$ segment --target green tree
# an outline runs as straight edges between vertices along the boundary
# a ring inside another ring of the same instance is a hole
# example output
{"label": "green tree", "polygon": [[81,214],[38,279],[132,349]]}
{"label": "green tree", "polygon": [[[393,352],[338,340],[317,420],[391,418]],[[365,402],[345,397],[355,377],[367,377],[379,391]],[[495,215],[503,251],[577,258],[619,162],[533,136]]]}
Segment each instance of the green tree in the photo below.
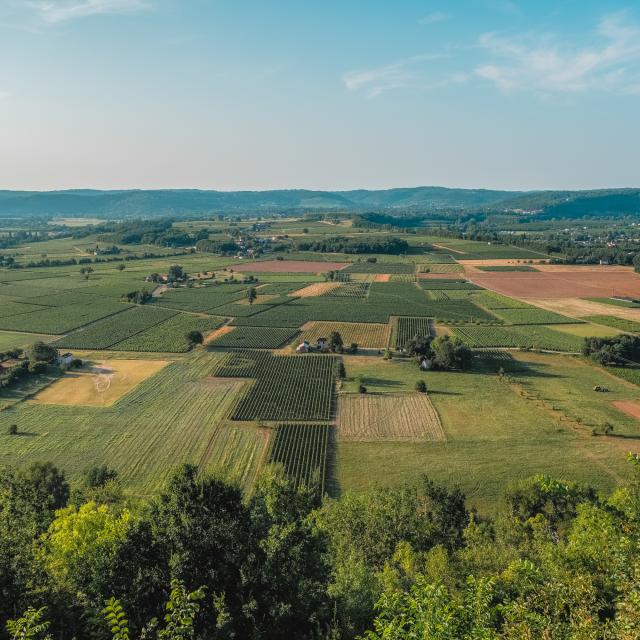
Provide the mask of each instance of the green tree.
{"label": "green tree", "polygon": [[253,287],[251,287],[247,290],[246,294],[247,300],[251,306],[256,299],[257,297],[256,289]]}
{"label": "green tree", "polygon": [[343,340],[340,333],[337,331],[332,331],[329,338],[328,344],[330,352],[337,353],[342,353],[343,349]]}
{"label": "green tree", "polygon": [[193,330],[186,333],[185,336],[188,344],[192,347],[199,344],[203,344],[204,340],[204,337],[201,331]]}
{"label": "green tree", "polygon": [[27,349],[26,354],[31,362],[45,362],[49,364],[55,363],[59,354],[58,350],[54,347],[41,341],[37,341]]}

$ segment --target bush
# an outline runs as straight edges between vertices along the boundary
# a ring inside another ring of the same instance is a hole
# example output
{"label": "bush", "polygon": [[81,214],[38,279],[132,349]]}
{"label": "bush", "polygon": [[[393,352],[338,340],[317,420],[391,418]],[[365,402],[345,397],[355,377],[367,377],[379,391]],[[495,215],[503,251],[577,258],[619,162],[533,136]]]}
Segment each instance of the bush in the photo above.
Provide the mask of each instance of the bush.
{"label": "bush", "polygon": [[17,435],[18,433],[18,428],[16,424],[10,424],[8,428],[8,435]]}
{"label": "bush", "polygon": [[360,384],[358,388],[358,392],[361,394],[365,394],[367,393],[367,389],[365,385],[364,384]]}
{"label": "bush", "polygon": [[426,393],[427,391],[427,386],[425,381],[423,380],[418,380],[415,385],[415,389],[417,392]]}
{"label": "bush", "polygon": [[351,343],[350,348],[350,353],[352,354],[356,354],[358,351],[358,344],[356,343]]}

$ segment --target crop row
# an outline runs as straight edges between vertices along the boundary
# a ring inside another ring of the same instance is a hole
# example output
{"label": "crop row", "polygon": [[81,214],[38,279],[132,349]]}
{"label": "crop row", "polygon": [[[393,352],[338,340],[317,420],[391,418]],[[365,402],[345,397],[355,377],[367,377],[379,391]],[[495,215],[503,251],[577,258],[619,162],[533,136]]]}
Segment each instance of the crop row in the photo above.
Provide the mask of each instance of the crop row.
{"label": "crop row", "polygon": [[431,335],[431,330],[429,318],[415,317],[401,317],[396,318],[393,335],[393,347],[400,349],[404,349],[415,336],[422,336],[426,337]]}
{"label": "crop row", "polygon": [[198,331],[205,335],[219,327],[222,322],[221,318],[199,316],[180,313],[168,319],[122,341],[111,345],[110,349],[139,352],[153,352],[182,353],[188,351],[192,345],[187,341],[186,334],[192,331]]}
{"label": "crop row", "polygon": [[534,308],[533,306],[510,297],[487,290],[485,290],[478,293],[475,297],[480,304],[490,310],[505,309],[525,309]]}
{"label": "crop row", "polygon": [[287,474],[297,486],[302,484],[309,486],[317,483],[322,494],[324,491],[327,462],[327,451],[331,426],[324,424],[280,424],[277,428],[274,442],[269,457],[269,462],[282,464]]}
{"label": "crop row", "polygon": [[508,322],[515,325],[559,324],[574,324],[581,321],[554,312],[539,308],[533,307],[525,309],[500,309],[495,311],[496,315]]}
{"label": "crop row", "polygon": [[232,416],[234,420],[273,420],[316,421],[331,420],[335,411],[335,378],[334,371],[337,358],[325,355],[277,356],[267,351],[243,350],[230,352],[223,357],[213,371],[213,375],[223,377],[233,377],[254,378],[255,382],[248,393],[243,397]]}
{"label": "crop row", "polygon": [[572,352],[580,352],[584,340],[577,336],[556,331],[543,326],[517,327],[465,327],[453,327],[453,333],[471,347],[499,347],[528,348]]}
{"label": "crop row", "polygon": [[298,332],[296,328],[259,327],[234,327],[231,332],[221,335],[212,342],[211,346],[218,347],[248,349],[276,349],[291,341]]}
{"label": "crop row", "polygon": [[374,348],[378,349],[386,347],[389,341],[390,326],[388,324],[374,323],[350,323],[315,321],[304,326],[300,338],[301,341],[306,340],[313,345],[320,337],[328,338],[332,331],[337,331],[340,335],[346,348],[354,343],[363,348]]}
{"label": "crop row", "polygon": [[354,298],[366,298],[368,294],[370,286],[368,282],[350,282],[341,284],[337,287],[329,290],[320,295],[327,297]]}
{"label": "crop row", "polygon": [[420,279],[420,286],[426,290],[481,290],[482,288],[470,282],[462,280],[429,279]]}
{"label": "crop row", "polygon": [[48,334],[52,335],[63,334],[88,324],[124,311],[130,308],[130,306],[113,300],[103,300],[82,304],[77,304],[64,307],[49,307],[34,312],[17,315],[4,318],[0,318],[0,329]]}
{"label": "crop row", "polygon": [[398,274],[403,273],[409,274],[415,272],[415,265],[412,263],[395,263],[377,262],[373,263],[367,262],[358,262],[350,265],[341,271],[343,272],[350,273],[371,273],[378,274],[387,273],[391,274],[394,273]]}
{"label": "crop row", "polygon": [[66,336],[55,343],[55,347],[64,348],[97,349],[106,349],[162,322],[175,315],[178,312],[149,306],[140,306],[128,310],[122,313],[94,323]]}
{"label": "crop row", "polygon": [[587,316],[583,319],[599,324],[631,333],[640,333],[640,322],[606,315],[596,315],[592,316]]}

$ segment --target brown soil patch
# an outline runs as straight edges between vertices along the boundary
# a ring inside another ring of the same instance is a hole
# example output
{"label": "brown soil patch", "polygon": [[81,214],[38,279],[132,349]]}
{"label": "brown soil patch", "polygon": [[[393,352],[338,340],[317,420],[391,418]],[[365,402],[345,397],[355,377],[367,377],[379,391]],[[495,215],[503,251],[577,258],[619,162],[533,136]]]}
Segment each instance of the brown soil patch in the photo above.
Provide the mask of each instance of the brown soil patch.
{"label": "brown soil patch", "polygon": [[80,369],[66,372],[62,377],[38,393],[32,400],[39,403],[69,406],[110,406],[144,380],[152,376],[166,366],[169,362],[162,360],[105,360],[98,362],[92,362]]}
{"label": "brown soil patch", "polygon": [[349,263],[315,261],[277,260],[249,262],[243,264],[234,265],[234,269],[239,272],[266,273],[320,273],[334,270],[339,270],[347,267]]}
{"label": "brown soil patch", "polygon": [[636,419],[640,420],[640,406],[637,402],[629,401],[614,401],[612,404],[619,410],[628,415]]}
{"label": "brown soil patch", "polygon": [[439,417],[427,394],[347,394],[339,396],[337,437],[339,441],[371,442],[380,441],[419,441],[423,440],[442,441],[446,439]]}
{"label": "brown soil patch", "polygon": [[473,282],[479,285],[505,295],[518,298],[545,298],[590,297],[608,297],[614,295],[640,297],[640,276],[630,271],[591,270],[564,272],[478,272],[473,274]]}
{"label": "brown soil patch", "polygon": [[207,335],[204,341],[205,345],[210,343],[222,336],[233,331],[234,327],[228,325],[224,325]]}
{"label": "brown soil patch", "polygon": [[376,274],[375,277],[374,281],[377,282],[389,282],[391,278],[391,274]]}
{"label": "brown soil patch", "polygon": [[316,297],[324,294],[340,286],[340,283],[336,282],[326,282],[324,283],[315,283],[311,284],[289,294],[290,296],[299,297]]}

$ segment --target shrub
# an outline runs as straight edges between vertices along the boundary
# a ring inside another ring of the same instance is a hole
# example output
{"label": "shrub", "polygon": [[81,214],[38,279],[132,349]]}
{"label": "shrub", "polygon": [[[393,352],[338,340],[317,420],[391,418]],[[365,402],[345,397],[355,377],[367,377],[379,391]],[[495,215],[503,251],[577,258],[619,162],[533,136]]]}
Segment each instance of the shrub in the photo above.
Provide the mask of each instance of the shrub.
{"label": "shrub", "polygon": [[18,428],[16,424],[10,424],[8,428],[8,435],[17,435],[18,433]]}
{"label": "shrub", "polygon": [[427,386],[425,381],[424,380],[420,380],[416,382],[415,386],[415,390],[422,393],[426,393],[427,391]]}
{"label": "shrub", "polygon": [[360,384],[358,388],[358,392],[361,394],[365,394],[367,393],[367,389],[365,385],[364,384]]}

